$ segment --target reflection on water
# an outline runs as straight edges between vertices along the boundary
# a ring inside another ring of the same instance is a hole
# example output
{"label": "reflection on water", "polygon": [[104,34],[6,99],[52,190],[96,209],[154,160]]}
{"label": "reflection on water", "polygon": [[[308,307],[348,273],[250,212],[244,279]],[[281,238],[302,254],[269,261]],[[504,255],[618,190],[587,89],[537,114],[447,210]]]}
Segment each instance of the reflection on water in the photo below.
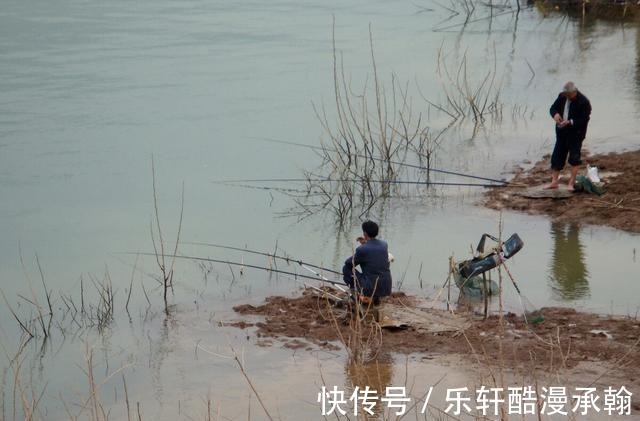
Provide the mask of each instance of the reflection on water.
{"label": "reflection on water", "polygon": [[585,263],[584,248],[580,240],[579,234],[580,230],[577,224],[564,224],[556,222],[552,222],[550,235],[553,240],[553,248],[549,274],[552,289],[564,299],[579,299],[589,296],[588,271]]}
{"label": "reflection on water", "polygon": [[[386,388],[392,386],[393,368],[393,360],[390,355],[379,355],[377,359],[366,363],[355,363],[348,359],[345,368],[345,376],[347,383],[345,388],[349,397],[355,391],[357,386],[359,391],[358,396],[364,396],[362,391],[366,390],[367,386],[372,391],[370,396],[376,396],[380,397],[385,396]],[[385,407],[378,402],[372,409],[373,415],[368,414],[361,405],[359,401],[358,413],[364,415],[364,419],[370,419],[375,420],[384,418],[383,410]]]}

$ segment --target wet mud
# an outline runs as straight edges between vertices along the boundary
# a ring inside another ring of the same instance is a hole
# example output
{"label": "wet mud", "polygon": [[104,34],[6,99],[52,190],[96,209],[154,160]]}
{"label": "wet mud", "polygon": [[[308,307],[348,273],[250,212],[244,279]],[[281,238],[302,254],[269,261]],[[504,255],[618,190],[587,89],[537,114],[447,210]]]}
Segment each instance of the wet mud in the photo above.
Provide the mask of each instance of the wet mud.
{"label": "wet mud", "polygon": [[[550,157],[546,156],[529,170],[519,170],[511,180],[514,186],[494,189],[487,192],[484,203],[487,207],[498,210],[505,209],[520,211],[532,214],[542,214],[550,216],[554,221],[581,224],[604,225],[631,232],[640,233],[640,164],[640,151],[593,155],[586,154],[582,161],[598,168],[607,191],[601,196],[592,193],[578,192],[559,198],[532,198],[520,196],[523,188],[546,185],[550,182]],[[561,177],[561,189],[568,180],[568,169],[565,169]]]}
{"label": "wet mud", "polygon": [[[460,329],[432,332],[411,325],[404,329],[380,329],[379,354],[383,355],[391,353],[414,354],[426,359],[458,355],[473,365],[494,366],[499,363],[510,369],[529,372],[534,368],[549,372],[576,367],[585,363],[603,363],[618,371],[618,375],[632,383],[639,381],[640,367],[640,321],[635,317],[616,317],[580,312],[570,308],[546,307],[527,317],[510,313],[505,314],[502,320],[495,314],[485,320],[481,317],[459,312],[470,321]],[[242,319],[231,324],[239,328],[251,329],[256,344],[310,350],[320,348],[332,350],[343,349],[347,340],[353,333],[353,320],[346,309],[336,308],[332,303],[306,289],[301,295],[292,298],[276,296],[267,298],[265,303],[259,306],[245,305],[236,306],[234,310]],[[390,301],[412,309],[421,308],[429,302],[418,297],[395,293]],[[440,312],[443,317],[452,314],[444,310],[429,309],[430,312]]]}

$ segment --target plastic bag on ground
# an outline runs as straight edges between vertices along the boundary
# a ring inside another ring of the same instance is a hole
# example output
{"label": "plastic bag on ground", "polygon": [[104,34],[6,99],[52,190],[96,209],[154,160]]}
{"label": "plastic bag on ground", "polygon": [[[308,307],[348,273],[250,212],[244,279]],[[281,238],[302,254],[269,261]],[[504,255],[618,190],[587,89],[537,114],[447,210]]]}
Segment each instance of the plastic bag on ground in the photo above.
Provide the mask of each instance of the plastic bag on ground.
{"label": "plastic bag on ground", "polygon": [[600,182],[601,181],[598,174],[598,168],[593,166],[587,165],[587,177],[591,182],[596,183]]}

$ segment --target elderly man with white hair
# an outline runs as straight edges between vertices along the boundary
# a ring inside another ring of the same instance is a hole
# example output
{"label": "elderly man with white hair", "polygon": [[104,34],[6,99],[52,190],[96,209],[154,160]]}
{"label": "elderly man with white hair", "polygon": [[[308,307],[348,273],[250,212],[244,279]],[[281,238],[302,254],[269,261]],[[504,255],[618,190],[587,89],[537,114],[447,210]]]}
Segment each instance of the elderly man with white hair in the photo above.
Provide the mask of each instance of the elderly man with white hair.
{"label": "elderly man with white hair", "polygon": [[550,108],[550,114],[556,124],[556,141],[551,159],[552,181],[546,188],[551,189],[558,188],[560,173],[568,160],[570,167],[570,178],[568,184],[568,189],[573,189],[581,162],[581,147],[586,135],[587,128],[591,112],[591,105],[587,97],[581,93],[573,82],[567,82],[562,91]]}

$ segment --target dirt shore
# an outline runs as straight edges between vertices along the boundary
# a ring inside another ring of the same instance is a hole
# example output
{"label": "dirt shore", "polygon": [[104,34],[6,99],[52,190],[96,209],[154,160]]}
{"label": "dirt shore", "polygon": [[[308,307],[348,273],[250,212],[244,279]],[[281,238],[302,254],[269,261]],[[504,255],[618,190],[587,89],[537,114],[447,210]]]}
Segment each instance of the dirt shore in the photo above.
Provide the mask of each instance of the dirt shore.
{"label": "dirt shore", "polygon": [[[550,183],[549,156],[538,162],[529,171],[519,170],[511,181],[517,186],[493,189],[487,192],[485,206],[495,209],[508,209],[535,214],[545,214],[560,222],[569,222],[582,224],[605,225],[631,232],[640,233],[640,151],[635,151],[597,155],[586,155],[583,161],[599,168],[607,192],[601,196],[583,192],[575,193],[566,198],[528,198],[520,195],[524,186],[539,186]],[[566,168],[560,182],[566,183],[568,170]]]}
{"label": "dirt shore", "polygon": [[[497,316],[490,316],[487,320],[469,316],[465,328],[433,333],[412,326],[395,330],[381,329],[380,354],[391,353],[420,354],[427,358],[443,355],[459,355],[473,363],[494,365],[498,355],[502,355],[502,363],[511,369],[529,371],[533,368],[549,371],[572,368],[582,363],[605,363],[619,371],[618,376],[630,383],[640,382],[640,320],[634,317],[617,317],[578,312],[574,309],[549,307],[539,310],[545,319],[537,324],[526,323],[524,317],[509,313],[505,315],[502,324]],[[288,348],[312,350],[316,347],[335,350],[345,346],[340,342],[354,333],[346,309],[337,309],[307,289],[301,296],[291,298],[275,296],[267,298],[265,304],[259,306],[243,305],[233,308],[243,319],[230,324],[239,328],[255,330],[255,340],[260,346],[280,345]],[[417,297],[412,297],[396,292],[389,302],[413,308],[420,308],[422,301]],[[429,312],[438,311],[445,317],[450,316],[449,312],[430,309]]]}
{"label": "dirt shore", "polygon": [[612,22],[636,22],[640,21],[640,6],[635,2],[631,2],[612,0],[591,0],[587,1],[577,0],[546,0],[542,1],[535,1],[535,5],[538,10],[545,15],[553,13],[563,13],[574,19],[578,19],[589,22],[589,21],[600,20]]}

